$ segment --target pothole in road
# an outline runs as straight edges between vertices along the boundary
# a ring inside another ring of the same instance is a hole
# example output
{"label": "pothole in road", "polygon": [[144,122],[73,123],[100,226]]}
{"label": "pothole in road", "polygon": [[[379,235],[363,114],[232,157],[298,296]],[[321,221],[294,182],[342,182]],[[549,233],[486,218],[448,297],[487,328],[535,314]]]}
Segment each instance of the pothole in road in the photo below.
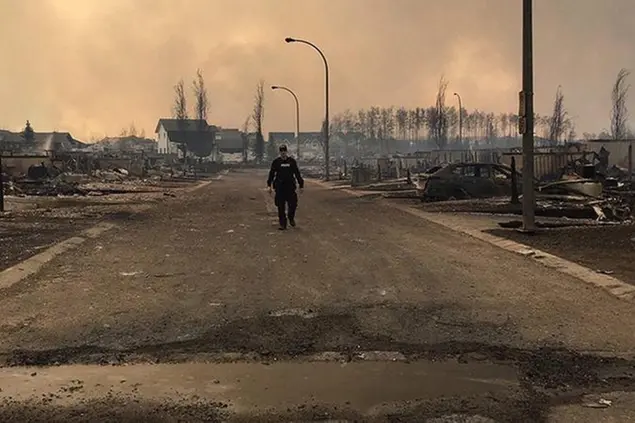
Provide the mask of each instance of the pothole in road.
{"label": "pothole in road", "polygon": [[318,313],[310,309],[290,308],[292,309],[287,309],[277,310],[269,312],[269,316],[273,317],[277,317],[294,316],[303,318],[308,319],[314,318],[318,316]]}

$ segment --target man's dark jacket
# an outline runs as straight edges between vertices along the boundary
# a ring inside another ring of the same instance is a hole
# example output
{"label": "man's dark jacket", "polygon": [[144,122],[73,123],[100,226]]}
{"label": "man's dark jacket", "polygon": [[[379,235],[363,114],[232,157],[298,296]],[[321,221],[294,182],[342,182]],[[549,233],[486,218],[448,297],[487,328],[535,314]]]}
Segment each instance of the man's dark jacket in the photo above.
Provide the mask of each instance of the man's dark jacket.
{"label": "man's dark jacket", "polygon": [[300,188],[304,188],[304,181],[300,173],[297,163],[294,158],[288,157],[285,159],[278,157],[272,163],[267,182],[267,186],[271,187],[273,183],[273,188],[278,192],[293,192],[296,188],[296,181]]}

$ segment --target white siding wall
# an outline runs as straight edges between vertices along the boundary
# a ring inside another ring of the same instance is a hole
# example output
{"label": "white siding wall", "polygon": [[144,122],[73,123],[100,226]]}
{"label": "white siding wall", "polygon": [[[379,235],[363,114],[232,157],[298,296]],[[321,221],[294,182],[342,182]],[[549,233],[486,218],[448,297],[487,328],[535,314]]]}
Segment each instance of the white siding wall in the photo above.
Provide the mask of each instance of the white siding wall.
{"label": "white siding wall", "polygon": [[158,144],[157,148],[159,154],[176,154],[178,151],[177,145],[169,140],[168,134],[162,124],[159,129],[157,142]]}
{"label": "white siding wall", "polygon": [[170,144],[168,140],[167,133],[164,128],[163,125],[160,125],[157,143],[158,141],[158,153],[161,154],[169,154]]}

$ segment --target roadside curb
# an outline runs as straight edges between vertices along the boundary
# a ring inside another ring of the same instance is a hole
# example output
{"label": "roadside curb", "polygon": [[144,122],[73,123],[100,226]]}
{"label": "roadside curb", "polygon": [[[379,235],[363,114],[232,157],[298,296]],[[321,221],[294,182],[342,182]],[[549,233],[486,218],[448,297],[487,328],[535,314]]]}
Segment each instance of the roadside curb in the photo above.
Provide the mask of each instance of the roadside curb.
{"label": "roadside curb", "polygon": [[[602,289],[618,299],[635,302],[635,286],[611,276],[599,273],[591,269],[576,263],[520,243],[486,233],[482,231],[461,225],[456,222],[446,218],[442,214],[422,211],[409,206],[385,201],[383,205],[394,208],[442,226],[456,232],[462,233],[502,249],[531,259],[547,267],[576,278],[586,283]],[[347,189],[336,189],[327,183],[316,180],[310,180],[310,182],[335,191],[340,191],[352,196],[363,197],[366,193]]]}
{"label": "roadside curb", "polygon": [[76,248],[87,240],[96,238],[105,232],[115,227],[115,225],[111,223],[100,222],[94,226],[81,232],[79,236],[75,236],[62,241],[55,244],[43,251],[19,263],[0,272],[0,289],[6,289],[30,276],[39,272],[44,265],[51,261],[56,257],[66,252]]}

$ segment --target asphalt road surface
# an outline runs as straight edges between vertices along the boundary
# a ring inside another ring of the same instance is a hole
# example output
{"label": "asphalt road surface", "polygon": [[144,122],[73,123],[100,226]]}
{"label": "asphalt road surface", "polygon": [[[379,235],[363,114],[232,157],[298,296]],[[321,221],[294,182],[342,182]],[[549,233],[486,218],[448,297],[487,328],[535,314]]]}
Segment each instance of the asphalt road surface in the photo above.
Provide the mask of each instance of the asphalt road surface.
{"label": "asphalt road surface", "polygon": [[632,305],[531,261],[392,208],[386,200],[361,199],[309,182],[298,209],[298,228],[278,232],[272,198],[266,193],[264,171],[235,171],[200,189],[147,210],[50,261],[36,275],[0,291],[0,308],[4,313],[0,329],[0,393],[4,401],[0,409],[0,421],[170,421],[262,421],[547,422],[611,422],[635,420],[633,392],[635,315]]}

